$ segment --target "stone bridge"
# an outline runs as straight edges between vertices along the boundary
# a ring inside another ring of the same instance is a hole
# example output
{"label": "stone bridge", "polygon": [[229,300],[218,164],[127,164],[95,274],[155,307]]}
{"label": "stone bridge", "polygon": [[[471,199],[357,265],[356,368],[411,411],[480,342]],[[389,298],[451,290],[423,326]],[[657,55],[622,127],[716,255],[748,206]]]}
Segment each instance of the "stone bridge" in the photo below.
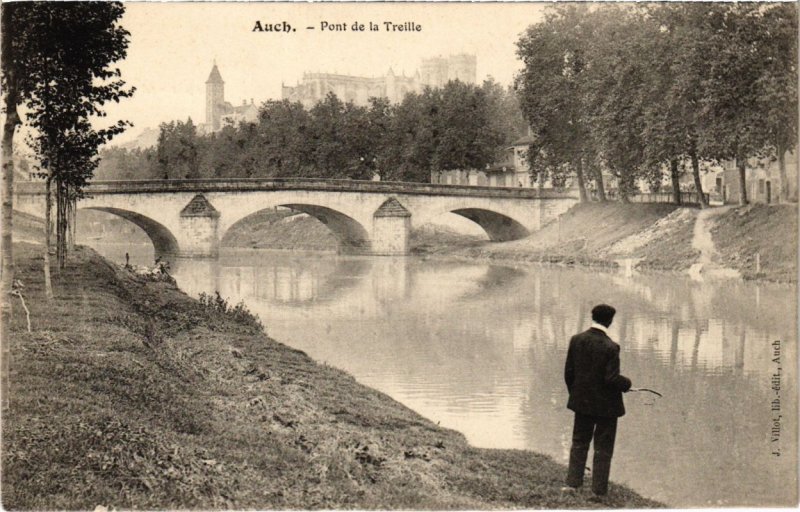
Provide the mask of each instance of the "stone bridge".
{"label": "stone bridge", "polygon": [[[157,254],[187,257],[216,257],[224,235],[236,223],[262,210],[282,206],[314,216],[329,228],[340,241],[340,252],[381,255],[408,254],[410,230],[449,212],[460,215],[480,225],[492,241],[506,241],[525,237],[565,211],[577,201],[572,193],[528,188],[506,188],[322,179],[205,179],[198,180],[94,181],[86,188],[87,197],[78,200],[77,208],[105,211],[129,220],[144,230],[152,241]],[[16,182],[14,208],[38,216],[44,216],[44,188],[41,182]]]}

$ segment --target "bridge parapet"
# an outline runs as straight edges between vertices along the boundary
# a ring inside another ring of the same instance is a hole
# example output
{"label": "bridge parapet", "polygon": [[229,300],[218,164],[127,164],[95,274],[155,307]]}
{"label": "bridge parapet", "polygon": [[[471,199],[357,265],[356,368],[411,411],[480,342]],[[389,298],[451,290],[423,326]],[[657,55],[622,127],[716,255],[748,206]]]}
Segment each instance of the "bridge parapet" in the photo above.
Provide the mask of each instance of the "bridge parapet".
{"label": "bridge parapet", "polygon": [[[576,199],[575,192],[549,189],[488,187],[401,182],[334,179],[284,178],[256,178],[246,179],[237,179],[151,180],[91,181],[85,190],[88,195],[100,194],[178,192],[226,192],[291,190],[376,193],[498,198],[537,199]],[[44,194],[44,182],[16,182],[15,193],[22,195],[35,195]]]}

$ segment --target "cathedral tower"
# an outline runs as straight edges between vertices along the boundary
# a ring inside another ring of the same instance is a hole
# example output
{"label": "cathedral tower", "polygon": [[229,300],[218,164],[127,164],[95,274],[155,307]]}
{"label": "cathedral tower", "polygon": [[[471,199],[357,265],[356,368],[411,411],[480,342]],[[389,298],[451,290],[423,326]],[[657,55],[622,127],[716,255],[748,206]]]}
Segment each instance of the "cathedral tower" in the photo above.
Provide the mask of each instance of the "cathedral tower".
{"label": "cathedral tower", "polygon": [[212,131],[216,131],[220,129],[221,125],[221,119],[224,103],[224,83],[215,61],[206,83],[206,117],[205,121]]}

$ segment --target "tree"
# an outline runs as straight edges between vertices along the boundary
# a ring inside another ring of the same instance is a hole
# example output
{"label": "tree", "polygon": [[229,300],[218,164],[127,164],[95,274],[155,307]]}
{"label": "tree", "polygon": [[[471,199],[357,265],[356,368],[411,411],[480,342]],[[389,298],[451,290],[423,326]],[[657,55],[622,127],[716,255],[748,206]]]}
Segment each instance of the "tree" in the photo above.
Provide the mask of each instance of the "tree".
{"label": "tree", "polygon": [[370,107],[361,107],[348,102],[345,106],[343,121],[341,127],[342,141],[348,155],[345,174],[348,179],[371,179],[378,169],[377,164],[377,155],[385,134],[386,121],[382,116],[388,104],[380,100],[372,102]]}
{"label": "tree", "polygon": [[12,293],[14,273],[12,238],[13,216],[13,180],[14,176],[13,143],[15,131],[21,123],[18,108],[30,89],[26,74],[28,60],[37,56],[37,49],[20,44],[12,44],[15,28],[23,25],[27,20],[24,11],[14,17],[15,9],[6,4],[0,7],[0,14],[2,26],[2,87],[5,93],[4,110],[6,117],[4,124],[2,144],[2,214],[0,218],[0,257],[2,261],[0,269],[0,335],[2,368],[0,368],[0,389],[3,410],[8,408],[9,352],[9,339],[12,310]]}
{"label": "tree", "polygon": [[44,55],[39,59],[33,72],[37,78],[26,101],[28,122],[36,130],[31,143],[47,176],[55,184],[56,200],[56,241],[59,266],[64,268],[67,249],[67,234],[70,213],[97,165],[96,155],[100,146],[125,129],[128,123],[121,121],[105,129],[94,129],[92,120],[105,115],[101,107],[106,101],[118,101],[133,94],[133,89],[125,89],[118,69],[108,69],[109,64],[125,57],[129,33],[117,24],[124,11],[121,4],[74,3],[70,4],[38,4],[35,23],[40,23],[50,35],[42,44]]}
{"label": "tree", "polygon": [[156,154],[157,163],[160,175],[164,179],[193,179],[199,177],[199,167],[196,129],[190,117],[186,122],[176,121],[178,122],[161,123]]}
{"label": "tree", "polygon": [[94,174],[94,180],[127,180],[156,178],[158,172],[155,168],[155,147],[127,149],[122,147],[103,147],[98,154],[99,162]]}
{"label": "tree", "polygon": [[501,135],[502,143],[498,148],[498,159],[503,150],[518,139],[526,135],[528,127],[527,123],[520,107],[520,103],[512,86],[504,87],[489,77],[481,84],[481,89],[485,95],[488,103],[490,121],[493,126],[493,130]]}
{"label": "tree", "polygon": [[484,90],[475,86],[458,81],[450,81],[440,90],[440,94],[434,97],[439,100],[435,110],[434,129],[438,140],[431,163],[431,170],[470,169],[481,169],[495,160],[497,148],[503,143],[504,135],[493,119],[490,102]]}
{"label": "tree", "polygon": [[355,105],[351,102],[343,103],[334,93],[329,93],[326,98],[315,105],[310,111],[311,122],[310,143],[312,153],[313,171],[316,176],[343,179],[370,179],[377,168],[377,154],[380,143],[380,132],[374,129],[373,122],[380,122],[380,106],[371,112],[368,108]]}
{"label": "tree", "polygon": [[576,176],[581,201],[588,201],[583,167],[586,156],[589,127],[587,123],[582,82],[586,64],[587,40],[585,35],[591,26],[587,23],[590,9],[585,5],[572,4],[553,8],[542,23],[529,27],[517,43],[517,53],[525,66],[515,80],[515,86],[522,110],[531,129],[535,142],[529,149],[528,153],[533,161],[540,158],[540,164],[534,164],[534,168],[556,177],[566,170]]}
{"label": "tree", "polygon": [[652,180],[656,179],[657,169],[668,167],[673,199],[673,203],[680,205],[682,201],[680,183],[683,167],[681,163],[688,151],[688,144],[692,136],[694,123],[695,98],[699,93],[699,75],[691,70],[695,62],[691,57],[696,45],[680,45],[687,38],[681,37],[683,26],[675,15],[684,5],[669,6],[657,4],[648,7],[641,17],[641,53],[639,57],[645,69],[646,90],[643,96],[642,114],[644,118],[643,133],[645,165],[654,171],[649,174]]}
{"label": "tree", "polygon": [[383,156],[394,141],[390,138],[392,123],[392,117],[393,109],[391,104],[387,98],[380,98],[374,97],[369,99],[369,105],[367,115],[369,129],[371,132],[371,139],[369,143],[372,144],[372,158],[374,169],[379,175],[381,179],[389,178],[390,174],[384,166]]}
{"label": "tree", "polygon": [[378,165],[386,179],[398,181],[427,182],[430,178],[433,157],[438,141],[438,129],[436,125],[440,91],[428,88],[421,93],[408,93],[401,103],[390,108],[390,118],[385,139],[386,143],[378,154]]}
{"label": "tree", "polygon": [[[701,135],[699,139],[705,152],[718,160],[736,159],[739,178],[739,203],[744,205],[749,203],[746,184],[746,168],[748,159],[775,155],[777,146],[787,140],[786,133],[796,132],[796,95],[791,93],[792,86],[787,83],[796,79],[796,50],[792,51],[793,43],[787,39],[796,38],[797,22],[792,8],[787,9],[767,4],[726,4],[710,7],[703,20],[708,26],[705,42],[708,58],[703,79],[704,90],[699,117]],[[780,114],[776,110],[793,106],[793,110]],[[795,126],[788,129],[780,128],[783,123]],[[783,20],[776,28],[776,19]],[[787,90],[777,90],[786,85]]]}
{"label": "tree", "polygon": [[300,177],[312,175],[312,146],[310,141],[312,122],[309,112],[298,102],[293,103],[287,100],[266,102],[260,109],[258,130],[259,144],[263,155],[261,159],[271,176],[290,177]]}
{"label": "tree", "polygon": [[[59,267],[64,268],[66,261],[69,220],[76,202],[81,196],[83,190],[98,164],[97,155],[98,147],[122,130],[123,124],[104,130],[94,130],[88,120],[54,106],[41,112],[33,118],[32,126],[37,127],[37,135],[32,138],[31,145],[39,156],[39,163],[46,181],[46,187],[49,192],[53,183],[56,188],[56,251]],[[48,193],[45,224],[49,226],[50,198]]]}
{"label": "tree", "polygon": [[798,21],[796,6],[791,4],[775,4],[764,10],[761,21],[768,29],[760,31],[761,43],[765,58],[763,72],[757,84],[760,91],[761,107],[768,124],[768,130],[775,157],[778,159],[782,194],[781,200],[787,201],[791,199],[789,195],[790,189],[785,166],[785,153],[796,148],[798,135],[798,94],[797,67],[798,49],[797,43]]}
{"label": "tree", "polygon": [[[13,159],[14,134],[21,121],[17,107],[25,105],[33,122],[43,119],[42,115],[51,108],[63,109],[79,120],[103,116],[102,103],[126,96],[118,69],[108,69],[108,65],[124,57],[126,52],[128,32],[116,25],[124,10],[120,3],[71,3],[21,2],[2,5],[2,87],[5,94],[4,109],[6,116],[2,145],[3,157],[2,216],[0,250],[2,256],[0,335],[3,344],[2,391],[4,406],[7,405],[8,357],[8,328],[11,315],[11,288],[13,280],[12,229]],[[66,105],[44,103],[48,91],[58,91],[56,98],[70,103]],[[64,175],[64,179],[73,190],[80,190],[82,179]],[[85,124],[75,128],[84,132],[76,138],[86,135]]]}

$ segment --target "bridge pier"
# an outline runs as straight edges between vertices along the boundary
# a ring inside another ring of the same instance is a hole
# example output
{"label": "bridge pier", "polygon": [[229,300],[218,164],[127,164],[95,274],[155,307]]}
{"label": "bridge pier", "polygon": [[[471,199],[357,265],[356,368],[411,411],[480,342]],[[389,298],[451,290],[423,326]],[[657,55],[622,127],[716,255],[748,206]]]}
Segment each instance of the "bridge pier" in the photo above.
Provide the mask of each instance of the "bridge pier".
{"label": "bridge pier", "polygon": [[178,256],[193,258],[218,258],[220,241],[218,234],[218,226],[220,214],[202,194],[198,194],[181,210],[179,222],[180,230],[178,242],[180,249]]}
{"label": "bridge pier", "polygon": [[370,254],[375,255],[409,255],[410,243],[410,222],[411,214],[395,197],[390,197],[373,213],[373,223],[371,247]]}

